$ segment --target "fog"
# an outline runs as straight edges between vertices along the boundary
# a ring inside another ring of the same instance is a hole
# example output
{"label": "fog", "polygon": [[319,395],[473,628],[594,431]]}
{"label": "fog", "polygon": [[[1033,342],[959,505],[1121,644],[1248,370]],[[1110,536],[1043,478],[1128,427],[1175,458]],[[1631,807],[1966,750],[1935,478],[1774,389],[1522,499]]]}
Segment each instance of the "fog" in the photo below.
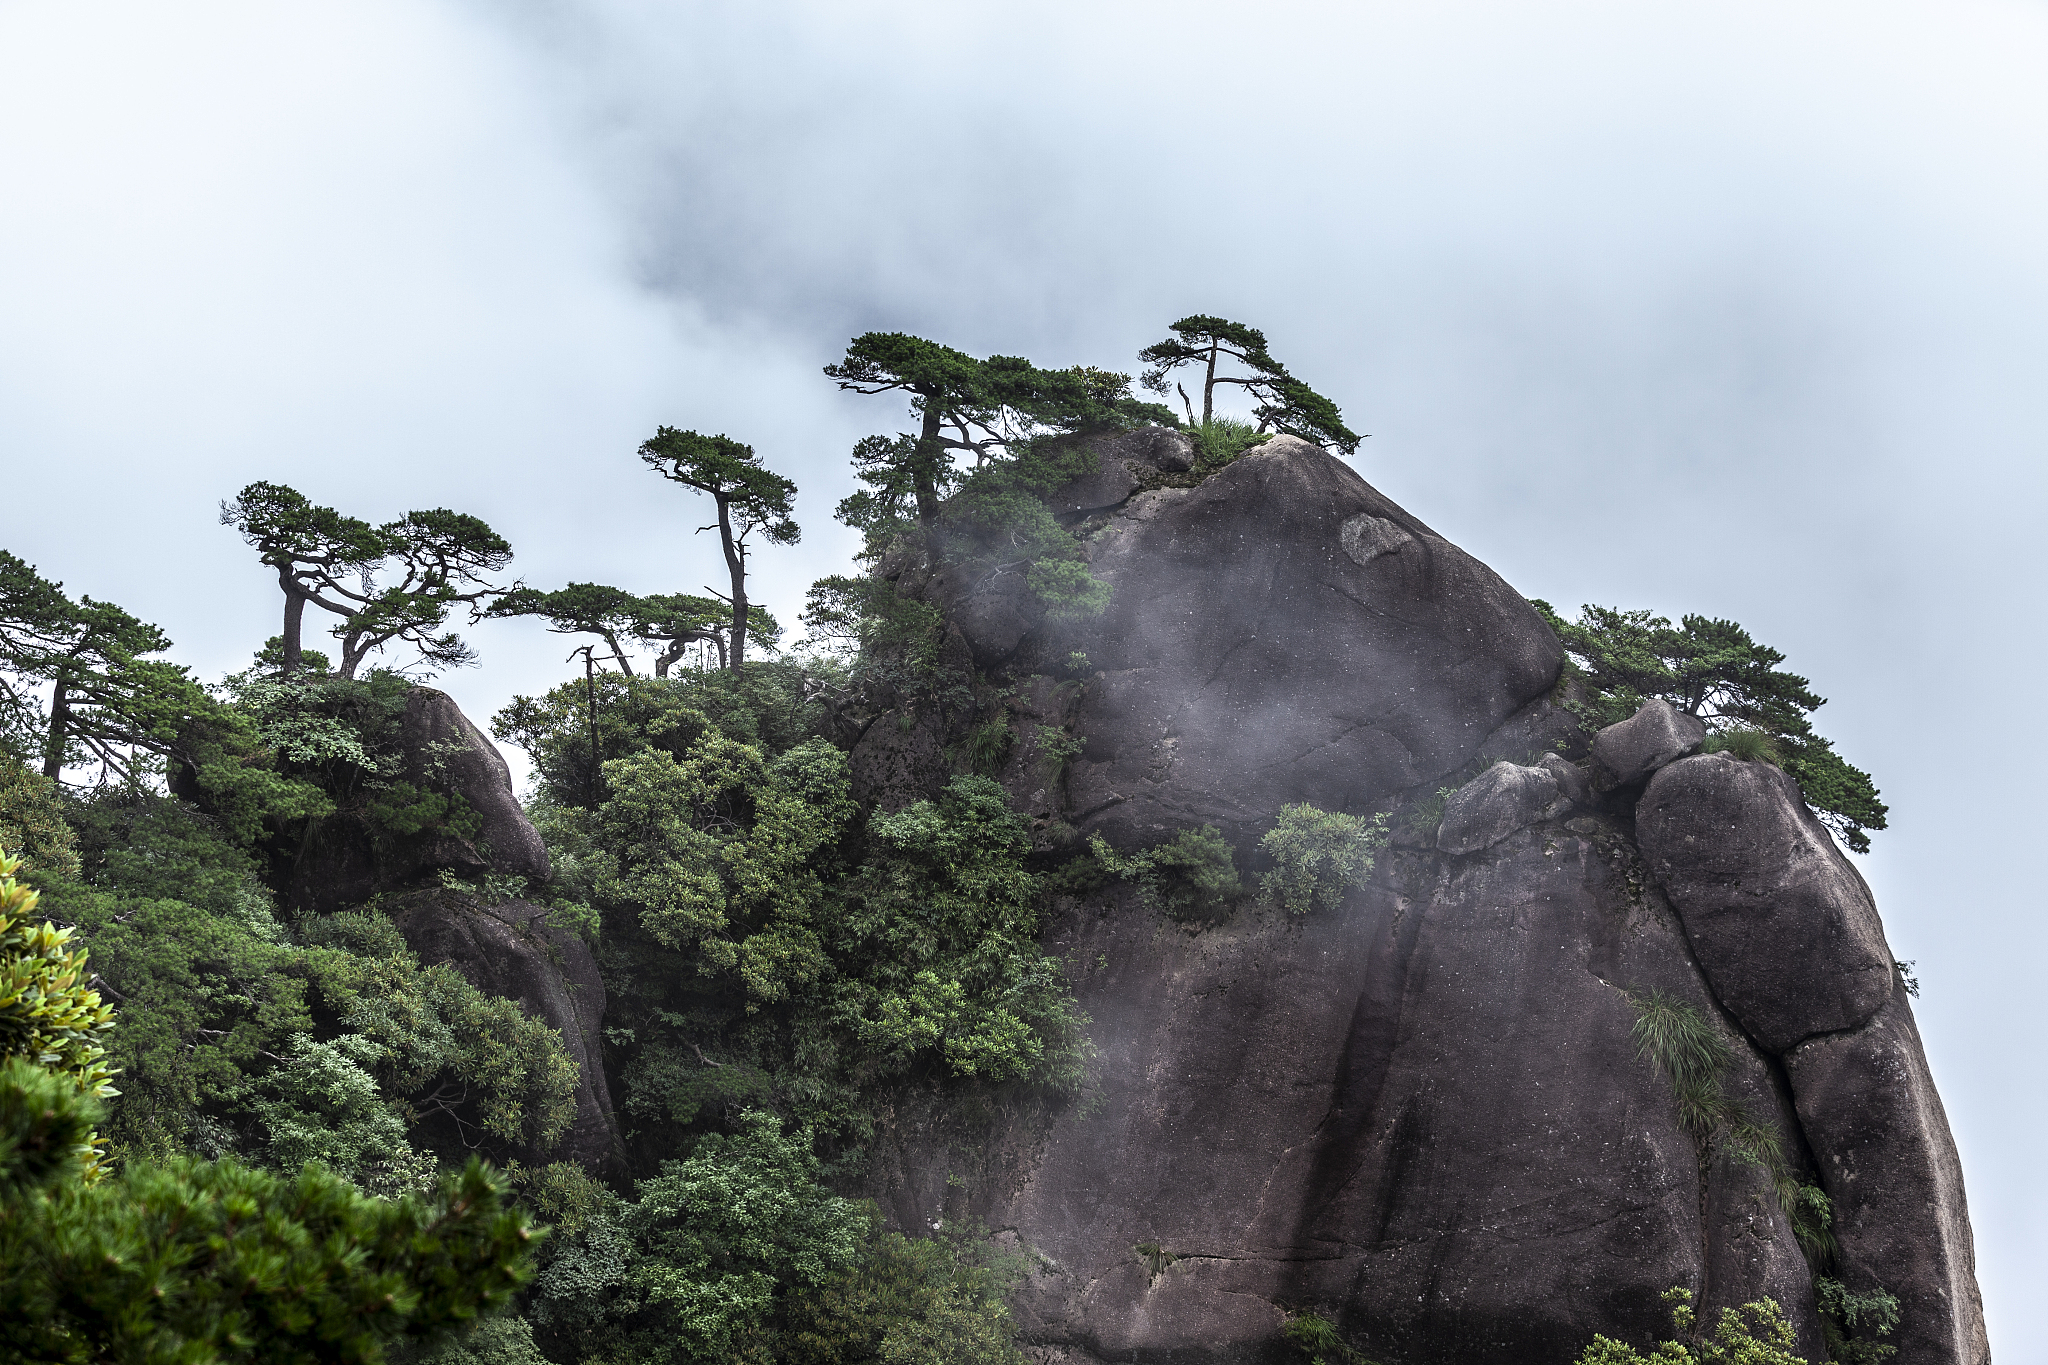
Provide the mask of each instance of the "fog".
{"label": "fog", "polygon": [[[2048,1332],[2023,1307],[2048,1270],[2037,1159],[2048,1091],[2033,973],[2048,948],[2029,852],[2048,805],[2015,727],[2045,666],[2038,594],[2048,409],[2048,8],[2038,3],[1093,5],[232,4],[52,6],[0,3],[0,461],[9,495],[5,546],[66,583],[161,623],[204,675],[239,667],[278,624],[276,587],[213,510],[245,482],[265,477],[372,520],[441,504],[483,516],[514,542],[523,581],[693,592],[724,580],[700,507],[633,458],[658,422],[739,436],[801,484],[802,546],[759,555],[761,595],[791,625],[810,579],[846,567],[852,536],[830,520],[855,438],[904,425],[890,400],[840,394],[818,372],[857,331],[901,328],[982,353],[1125,368],[1182,313],[1214,312],[1263,327],[1279,357],[1370,434],[1355,463],[1370,481],[1534,597],[1734,617],[1831,698],[1816,723],[1880,783],[1894,816],[1865,861],[1899,957],[1918,961],[1921,1024],[1963,1156],[1994,1347],[2002,1361],[2048,1359]],[[565,677],[568,641],[519,621],[476,628],[483,666],[442,680],[474,717]]]}

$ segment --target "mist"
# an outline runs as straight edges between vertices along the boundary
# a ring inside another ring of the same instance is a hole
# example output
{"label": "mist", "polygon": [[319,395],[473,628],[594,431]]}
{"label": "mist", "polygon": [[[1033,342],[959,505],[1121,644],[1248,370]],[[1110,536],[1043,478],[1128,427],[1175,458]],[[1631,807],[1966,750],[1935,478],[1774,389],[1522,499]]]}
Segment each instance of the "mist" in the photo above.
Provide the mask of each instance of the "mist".
{"label": "mist", "polygon": [[[1963,1157],[1993,1344],[2003,1359],[2048,1358],[2048,1334],[2023,1307],[2048,1267],[2035,1136],[2048,1119],[2031,969],[2048,948],[2027,849],[2048,808],[2011,730],[2045,664],[2038,625],[2048,357],[2048,9],[2037,3],[1683,4],[1044,5],[987,12],[941,5],[370,4],[0,6],[0,458],[10,490],[7,546],[53,578],[163,624],[202,676],[238,668],[279,625],[276,587],[214,511],[246,481],[271,478],[372,521],[435,505],[479,514],[512,540],[527,584],[595,580],[642,592],[700,592],[724,574],[702,505],[643,470],[633,452],[658,422],[735,435],[801,484],[802,545],[757,556],[760,597],[791,627],[812,578],[847,569],[855,538],[832,521],[854,439],[906,423],[891,400],[842,394],[818,373],[858,331],[907,330],[970,351],[1125,369],[1183,313],[1212,312],[1261,326],[1279,358],[1370,434],[1353,463],[1372,483],[1530,596],[1735,618],[1831,699],[1815,723],[1881,785],[1893,819],[1864,860],[1897,955],[1918,962],[1921,1025]],[[474,629],[483,666],[440,680],[474,718],[565,678],[568,643],[525,621]]]}

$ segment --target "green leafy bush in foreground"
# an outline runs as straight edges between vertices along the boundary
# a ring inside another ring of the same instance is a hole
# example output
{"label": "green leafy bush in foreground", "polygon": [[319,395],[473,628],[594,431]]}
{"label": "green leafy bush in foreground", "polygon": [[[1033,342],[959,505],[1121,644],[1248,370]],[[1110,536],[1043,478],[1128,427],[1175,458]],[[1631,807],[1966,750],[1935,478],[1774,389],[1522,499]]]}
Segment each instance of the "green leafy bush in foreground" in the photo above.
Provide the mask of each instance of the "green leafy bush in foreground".
{"label": "green leafy bush in foreground", "polygon": [[1575,1365],[1655,1365],[1659,1362],[1694,1362],[1698,1365],[1808,1365],[1804,1359],[1793,1354],[1795,1339],[1779,1305],[1769,1298],[1722,1310],[1711,1338],[1695,1335],[1696,1316],[1690,1291],[1674,1287],[1661,1297],[1672,1306],[1674,1336],[1680,1339],[1663,1341],[1647,1353],[1599,1334],[1578,1359]]}
{"label": "green leafy bush in foreground", "polygon": [[388,1340],[431,1337],[506,1301],[525,1278],[531,1232],[523,1216],[505,1207],[503,1184],[475,1160],[426,1198],[371,1200],[316,1163],[293,1178],[224,1161],[129,1162],[110,1176],[91,1146],[103,1099],[113,1094],[99,1037],[113,1024],[111,1011],[83,986],[85,959],[53,925],[26,926],[38,895],[14,882],[18,859],[0,859],[0,1134],[0,1360],[55,1363],[123,1361],[194,1365],[231,1361],[376,1365]]}

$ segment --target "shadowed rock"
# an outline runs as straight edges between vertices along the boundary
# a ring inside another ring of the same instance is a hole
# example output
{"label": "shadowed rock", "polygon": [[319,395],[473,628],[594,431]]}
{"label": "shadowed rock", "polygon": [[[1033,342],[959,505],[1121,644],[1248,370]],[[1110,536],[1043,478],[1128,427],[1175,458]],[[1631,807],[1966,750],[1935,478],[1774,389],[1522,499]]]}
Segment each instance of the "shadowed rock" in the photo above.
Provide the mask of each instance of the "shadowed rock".
{"label": "shadowed rock", "polygon": [[1525,767],[1501,761],[1447,799],[1436,842],[1438,850],[1457,856],[1490,847],[1516,830],[1538,822],[1559,803],[1559,777],[1544,767]]}
{"label": "shadowed rock", "polygon": [[1645,858],[1682,917],[1702,969],[1720,999],[1764,1047],[1779,1053],[1816,1034],[1860,1028],[1893,993],[1895,969],[1869,889],[1804,803],[1792,777],[1774,766],[1718,754],[1682,759],[1653,777],[1637,809],[1638,835]]}
{"label": "shadowed rock", "polygon": [[602,1024],[606,1003],[604,986],[589,948],[572,932],[549,925],[543,909],[521,900],[487,907],[474,897],[444,889],[420,893],[402,900],[392,918],[422,962],[447,962],[481,991],[517,1001],[526,1012],[557,1027],[578,1070],[575,1120],[554,1148],[520,1147],[513,1154],[530,1165],[572,1159],[597,1172],[614,1169],[621,1163],[602,1055]]}
{"label": "shadowed rock", "polygon": [[1698,749],[1706,735],[1705,725],[1696,717],[1680,711],[1658,697],[1644,704],[1631,719],[1603,728],[1591,741],[1595,789],[1603,792],[1641,782],[1668,764]]}
{"label": "shadowed rock", "polygon": [[1820,1156],[1825,1187],[1834,1205],[1834,1229],[1841,1248],[1838,1276],[1853,1293],[1881,1286],[1899,1298],[1901,1326],[1886,1340],[1898,1348],[1897,1361],[1988,1363],[1989,1353],[1974,1265],[1974,1249],[1960,1165],[1905,993],[1896,991],[1874,1019],[1854,1033],[1819,1038],[1799,1046],[1784,1059],[1806,1137]]}
{"label": "shadowed rock", "polygon": [[1090,544],[1091,569],[1115,590],[1103,618],[1041,635],[1048,660],[1081,647],[1096,668],[1074,722],[1085,747],[1068,772],[1068,807],[1075,825],[1129,847],[1153,843],[1184,827],[1213,823],[1240,841],[1257,837],[1283,803],[1306,800],[1327,808],[1364,809],[1386,795],[1455,770],[1501,722],[1551,688],[1563,661],[1557,640],[1525,600],[1491,571],[1430,531],[1337,460],[1304,441],[1280,436],[1193,488],[1156,488],[1133,496]]}

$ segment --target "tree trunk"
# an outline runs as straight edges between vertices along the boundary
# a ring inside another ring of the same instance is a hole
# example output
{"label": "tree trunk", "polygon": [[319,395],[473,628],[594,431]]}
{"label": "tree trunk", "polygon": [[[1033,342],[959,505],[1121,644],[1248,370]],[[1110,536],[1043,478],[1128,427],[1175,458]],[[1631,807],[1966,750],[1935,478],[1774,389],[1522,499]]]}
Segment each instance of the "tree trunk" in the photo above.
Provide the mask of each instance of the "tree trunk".
{"label": "tree trunk", "polygon": [[619,665],[624,675],[630,677],[634,676],[631,666],[614,632],[604,631],[603,636],[612,649],[615,660]]}
{"label": "tree trunk", "polygon": [[1220,343],[1212,341],[1208,357],[1204,391],[1203,423],[1205,427],[1212,419],[1213,405],[1213,392],[1216,382],[1216,368]]}
{"label": "tree trunk", "polygon": [[918,517],[929,538],[934,533],[939,514],[939,502],[936,484],[935,470],[945,454],[941,441],[941,419],[943,415],[936,399],[928,399],[911,471]]}
{"label": "tree trunk", "polygon": [[744,663],[748,606],[745,587],[744,547],[736,543],[731,529],[728,494],[714,494],[718,509],[719,528],[723,549],[731,577],[731,602],[733,610],[731,658],[725,666],[732,671],[738,672]]}
{"label": "tree trunk", "polygon": [[44,748],[43,776],[55,782],[61,775],[70,716],[67,679],[60,671],[54,685],[49,725]]}
{"label": "tree trunk", "polygon": [[292,575],[289,566],[279,568],[279,580],[286,599],[283,627],[281,673],[288,677],[298,672],[302,666],[302,640],[303,616],[307,598]]}
{"label": "tree trunk", "polygon": [[353,680],[356,668],[378,642],[364,640],[364,632],[357,630],[349,633],[342,638],[342,658],[338,674],[340,678]]}

